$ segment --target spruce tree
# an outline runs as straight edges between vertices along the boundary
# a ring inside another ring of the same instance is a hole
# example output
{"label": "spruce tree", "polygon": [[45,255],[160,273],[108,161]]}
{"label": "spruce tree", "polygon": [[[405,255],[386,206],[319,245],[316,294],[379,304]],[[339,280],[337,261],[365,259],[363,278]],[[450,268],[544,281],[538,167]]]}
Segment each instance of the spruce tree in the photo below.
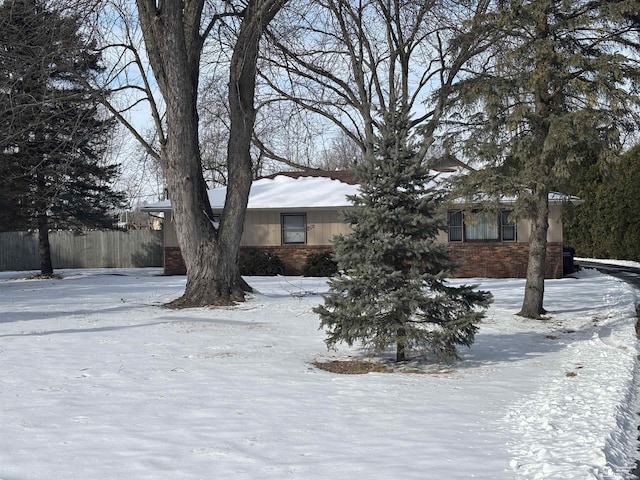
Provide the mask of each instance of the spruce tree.
{"label": "spruce tree", "polygon": [[101,73],[100,56],[80,33],[80,20],[50,11],[41,0],[9,0],[0,5],[0,171],[1,203],[11,205],[11,218],[0,217],[7,222],[5,228],[38,230],[42,275],[53,274],[48,234],[51,228],[79,229],[85,226],[107,228],[113,226],[109,209],[123,205],[123,196],[112,190],[110,184],[117,173],[117,166],[105,164],[103,160],[108,140],[113,131],[114,123],[105,117],[93,93],[86,88],[82,80]]}
{"label": "spruce tree", "polygon": [[445,246],[435,242],[438,232],[446,228],[440,206],[444,194],[434,186],[434,177],[422,160],[418,141],[408,129],[408,115],[402,111],[386,113],[374,149],[374,155],[356,167],[361,193],[350,198],[354,206],[343,213],[352,230],[351,234],[334,237],[335,256],[341,273],[329,280],[331,294],[314,311],[320,315],[322,328],[328,331],[327,345],[331,347],[341,341],[351,345],[358,342],[380,354],[389,346],[396,346],[396,362],[404,361],[410,350],[430,351],[442,358],[457,357],[457,345],[470,346],[484,313],[481,309],[489,305],[492,296],[487,292],[475,290],[473,286],[454,287],[447,284],[446,278],[455,266],[448,256]]}
{"label": "spruce tree", "polygon": [[529,256],[524,297],[520,316],[539,319],[543,313],[545,265],[549,219],[548,194],[587,161],[609,162],[619,154],[624,137],[636,129],[639,121],[637,87],[640,80],[637,13],[640,9],[639,0],[517,0],[492,2],[492,9],[474,25],[478,36],[489,33],[492,37],[491,48],[475,75],[469,74],[456,87],[458,105],[463,106],[454,120],[461,128],[467,155],[490,168],[468,177],[471,194],[480,190],[489,195],[518,197],[513,210],[530,221]]}

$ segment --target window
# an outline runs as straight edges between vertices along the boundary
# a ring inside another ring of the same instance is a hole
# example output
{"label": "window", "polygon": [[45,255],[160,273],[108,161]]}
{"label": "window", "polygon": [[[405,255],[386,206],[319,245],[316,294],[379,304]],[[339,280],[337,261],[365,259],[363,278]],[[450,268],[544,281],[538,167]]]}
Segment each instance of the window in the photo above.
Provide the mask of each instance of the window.
{"label": "window", "polygon": [[464,235],[465,240],[498,240],[499,238],[498,216],[494,213],[486,212],[471,212],[473,213],[464,216]]}
{"label": "window", "polygon": [[510,218],[512,212],[508,211],[501,211],[501,233],[503,241],[516,241],[516,226],[515,221]]}
{"label": "window", "polygon": [[306,214],[282,214],[282,244],[306,244]]}
{"label": "window", "polygon": [[468,213],[460,211],[448,212],[448,237],[450,242],[475,241],[483,240],[506,241],[516,241],[516,225],[510,218],[510,211],[502,211],[498,213],[493,212],[475,211]]}
{"label": "window", "polygon": [[456,212],[449,212],[448,216],[449,232],[449,240],[450,242],[463,240],[463,212],[460,211]]}

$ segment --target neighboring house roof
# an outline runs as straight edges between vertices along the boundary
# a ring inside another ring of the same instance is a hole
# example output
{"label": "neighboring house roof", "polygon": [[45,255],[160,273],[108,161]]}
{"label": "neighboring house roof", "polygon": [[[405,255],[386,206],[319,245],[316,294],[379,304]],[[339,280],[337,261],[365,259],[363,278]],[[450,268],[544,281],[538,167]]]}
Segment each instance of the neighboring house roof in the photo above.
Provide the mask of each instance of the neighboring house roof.
{"label": "neighboring house roof", "polygon": [[433,166],[433,169],[440,172],[450,172],[471,171],[476,170],[466,163],[458,159],[452,155],[446,155],[436,160]]}
{"label": "neighboring house roof", "polygon": [[281,172],[263,177],[269,179],[273,179],[278,176],[287,176],[292,178],[309,177],[322,177],[340,181],[347,184],[356,185],[358,184],[357,178],[355,172],[348,170],[326,170],[309,168],[303,171]]}
{"label": "neighboring house roof", "polygon": [[[250,210],[281,210],[327,208],[332,209],[348,207],[352,205],[347,197],[358,194],[359,187],[352,172],[340,171],[309,170],[302,172],[285,172],[272,175],[256,180],[252,184],[247,207]],[[212,209],[219,210],[223,208],[226,195],[226,187],[219,187],[208,191],[209,198]],[[141,210],[148,212],[171,211],[171,200],[165,200],[160,202],[143,207]],[[574,203],[581,203],[580,198],[554,192],[549,195],[550,203],[560,203],[568,200]],[[438,172],[436,180],[444,180],[451,175],[455,175],[457,171],[450,170]],[[514,198],[504,198],[504,203],[514,203]]]}

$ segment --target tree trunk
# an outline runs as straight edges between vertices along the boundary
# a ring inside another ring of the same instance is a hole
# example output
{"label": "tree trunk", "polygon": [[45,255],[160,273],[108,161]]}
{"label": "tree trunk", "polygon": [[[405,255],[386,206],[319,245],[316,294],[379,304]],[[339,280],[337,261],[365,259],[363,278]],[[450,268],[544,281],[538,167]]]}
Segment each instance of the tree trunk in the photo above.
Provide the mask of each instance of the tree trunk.
{"label": "tree trunk", "polygon": [[38,233],[39,245],[40,267],[40,272],[42,276],[49,276],[53,275],[53,270],[50,245],[48,218],[46,213],[40,212],[38,215]]}
{"label": "tree trunk", "polygon": [[42,172],[38,172],[36,176],[36,185],[39,198],[37,200],[37,215],[38,239],[40,262],[40,272],[42,276],[49,276],[53,275],[53,271],[49,235],[49,224],[48,220],[46,195],[47,189],[47,183]]}
{"label": "tree trunk", "polygon": [[172,308],[181,308],[203,306],[214,306],[229,305],[235,302],[244,300],[244,291],[250,289],[239,275],[237,256],[225,249],[225,245],[215,242],[202,245],[199,251],[207,261],[195,261],[188,272],[186,289],[184,295],[167,305]]}
{"label": "tree trunk", "polygon": [[[248,4],[231,59],[229,79],[229,92],[230,134],[227,150],[227,162],[228,178],[226,196],[217,240],[219,253],[217,264],[219,268],[219,274],[226,277],[224,288],[231,287],[230,295],[237,297],[243,296],[243,291],[251,288],[242,280],[239,270],[239,253],[249,195],[252,182],[252,160],[250,152],[256,114],[254,105],[257,62],[260,39],[265,27],[281,6],[274,6],[272,1],[255,0]],[[261,11],[268,6],[275,7],[275,11]]]}
{"label": "tree trunk", "polygon": [[538,184],[534,193],[534,202],[531,233],[529,239],[529,254],[525,290],[522,308],[518,315],[529,318],[538,319],[547,312],[543,309],[545,272],[549,208],[548,201],[548,187],[543,184]]}
{"label": "tree trunk", "polygon": [[[405,342],[406,336],[406,329],[403,327],[399,327],[396,333],[396,363],[403,362],[406,360],[406,346]],[[409,313],[406,314],[409,315]]]}
{"label": "tree trunk", "polygon": [[213,225],[213,217],[203,176],[199,146],[196,104],[196,92],[175,93],[167,103],[167,123],[168,129],[167,142],[160,157],[171,198],[177,237],[187,270],[187,284],[183,296],[171,303],[170,307],[191,307],[213,305],[227,305],[244,300],[244,283],[239,273],[238,261],[239,247],[247,201],[251,181],[250,162],[247,175],[249,179],[248,186],[237,193],[238,197],[246,197],[238,209],[225,206],[219,231]]}
{"label": "tree trunk", "polygon": [[[531,220],[531,231],[529,239],[529,254],[525,290],[522,308],[518,315],[529,318],[538,319],[546,312],[543,307],[546,254],[549,213],[548,196],[549,192],[551,159],[549,153],[545,153],[545,143],[549,135],[549,120],[552,114],[551,98],[548,92],[552,80],[549,76],[553,73],[545,69],[534,79],[534,95],[535,113],[532,117],[531,128],[534,133],[533,137],[534,153],[528,160],[531,164],[531,170],[536,172],[537,179],[532,191]],[[546,15],[539,15],[536,22],[535,34],[538,39],[547,39],[549,35],[548,23]]]}
{"label": "tree trunk", "polygon": [[[160,161],[170,195],[177,237],[186,266],[187,282],[184,295],[168,305],[172,307],[192,307],[212,305],[226,305],[244,299],[239,275],[229,274],[228,268],[234,264],[233,253],[219,248],[206,186],[203,176],[199,142],[197,102],[200,55],[192,50],[201,48],[197,32],[183,27],[180,23],[190,24],[195,19],[183,18],[179,7],[167,5],[161,12],[167,15],[161,31],[162,38],[154,37],[161,54],[149,57],[162,64],[157,66],[161,71],[158,81],[166,104],[166,141],[161,151]],[[227,223],[233,224],[237,219],[228,219]]]}
{"label": "tree trunk", "polygon": [[183,296],[170,303],[170,307],[191,307],[213,305],[225,305],[244,300],[244,291],[250,289],[240,276],[238,262],[239,250],[252,176],[250,148],[255,116],[253,103],[254,99],[257,53],[261,36],[265,27],[284,4],[284,0],[251,0],[245,10],[232,58],[229,88],[231,132],[227,158],[229,175],[226,200],[219,228],[215,228],[204,179],[199,148],[197,98],[199,80],[199,64],[204,38],[199,35],[204,0],[163,2],[160,9],[155,0],[136,0],[141,24],[151,65],[166,105],[167,136],[161,151],[160,161],[170,194],[177,237],[186,266],[187,284]]}

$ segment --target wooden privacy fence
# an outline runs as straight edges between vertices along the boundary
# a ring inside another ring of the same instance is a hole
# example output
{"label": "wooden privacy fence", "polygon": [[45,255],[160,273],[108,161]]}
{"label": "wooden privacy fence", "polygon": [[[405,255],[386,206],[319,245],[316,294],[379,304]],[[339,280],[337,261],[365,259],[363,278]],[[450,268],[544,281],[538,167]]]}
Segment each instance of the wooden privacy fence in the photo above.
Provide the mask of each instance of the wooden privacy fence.
{"label": "wooden privacy fence", "polygon": [[[50,232],[50,239],[53,269],[80,268],[129,268],[163,266],[162,231],[152,230],[132,230],[128,231],[93,231],[80,234],[64,231]],[[37,232],[33,234],[22,232],[0,232],[0,271],[39,270],[40,264]]]}

